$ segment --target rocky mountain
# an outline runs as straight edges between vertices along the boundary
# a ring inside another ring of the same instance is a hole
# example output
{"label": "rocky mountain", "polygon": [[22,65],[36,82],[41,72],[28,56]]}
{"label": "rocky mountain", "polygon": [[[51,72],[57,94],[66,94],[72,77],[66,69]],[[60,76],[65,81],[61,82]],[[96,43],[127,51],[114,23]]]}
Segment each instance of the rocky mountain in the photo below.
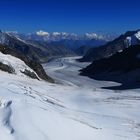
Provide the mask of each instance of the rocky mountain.
{"label": "rocky mountain", "polygon": [[44,70],[41,64],[38,62],[28,58],[28,57],[17,51],[13,48],[10,48],[6,46],[0,45],[0,70],[1,70],[5,71],[9,73],[16,74],[25,75],[34,79],[39,79],[37,80],[42,79],[46,81],[53,82],[54,82],[53,79],[48,76]]}
{"label": "rocky mountain", "polygon": [[108,41],[110,41],[114,39],[117,35],[115,34],[101,34],[91,33],[87,33],[80,35],[74,33],[58,32],[54,32],[50,33],[45,31],[39,30],[41,31],[38,31],[34,33],[19,33],[15,31],[16,32],[6,32],[8,33],[24,40],[33,40],[37,41],[52,42],[64,40],[100,40],[104,41],[103,40],[107,42]]}
{"label": "rocky mountain", "polygon": [[55,46],[45,43],[43,43],[35,41],[29,40],[31,41],[24,40],[10,33],[2,32],[0,32],[0,44],[4,45],[10,48],[12,48],[33,60],[41,62],[46,62],[49,58],[50,57],[62,56],[73,55],[74,53],[67,48],[64,47],[60,45]]}
{"label": "rocky mountain", "polygon": [[109,57],[114,54],[121,51],[126,48],[130,46],[131,45],[139,44],[140,43],[139,38],[140,34],[139,30],[135,31],[129,31],[115,39],[116,40],[111,41],[106,44],[99,47],[89,49],[85,55],[84,55],[82,59],[79,60],[82,62],[86,61],[90,61],[99,60],[100,59]]}
{"label": "rocky mountain", "polygon": [[50,42],[49,44],[53,46],[63,46],[68,49],[69,49],[79,55],[83,55],[84,54],[80,52],[82,52],[81,48],[82,49],[81,47],[84,46],[88,46],[85,48],[89,48],[87,49],[99,46],[106,43],[106,41],[102,40],[97,40],[91,39],[93,40],[63,40]]}
{"label": "rocky mountain", "polygon": [[135,45],[140,44],[140,31],[139,30],[131,36],[126,37],[126,40],[128,47],[132,45]]}
{"label": "rocky mountain", "polygon": [[[90,65],[86,68],[82,70],[81,75],[89,76],[90,77],[99,80],[115,81],[123,84],[118,88],[120,89],[126,88],[125,89],[129,88],[133,88],[134,85],[135,89],[137,86],[140,87],[139,83],[140,81],[140,45],[136,45],[134,46],[130,46],[130,47],[125,49],[121,52],[117,52],[117,53],[108,58],[104,58],[99,60],[96,60]],[[119,87],[115,87],[117,88]]]}
{"label": "rocky mountain", "polygon": [[63,45],[59,44],[56,43],[56,44],[46,42],[38,41],[30,40],[25,41],[36,48],[41,49],[41,51],[45,54],[41,57],[45,57],[40,61],[43,62],[44,62],[51,58],[62,57],[72,56],[76,55],[75,52],[68,48],[62,44]]}
{"label": "rocky mountain", "polygon": [[39,48],[37,48],[32,45],[29,44],[23,40],[21,40],[21,39],[10,34],[4,32],[0,32],[0,44],[1,44],[8,47],[8,48],[12,48],[19,52],[19,53],[23,53],[22,54],[27,56],[28,57],[33,60],[39,60],[46,54]]}
{"label": "rocky mountain", "polygon": [[[95,33],[86,33],[82,35],[78,35],[74,33],[70,33],[60,32],[62,33],[56,32],[50,33],[43,31],[39,31],[35,33],[23,34],[21,34],[17,32],[9,32],[9,34],[13,35],[18,38],[20,38],[27,41],[29,40],[34,41],[44,42],[50,45],[51,46],[61,46],[66,47],[66,48],[71,50],[77,53],[77,54],[84,55],[80,53],[83,51],[79,49],[81,48],[81,46],[88,46],[85,48],[91,48],[96,47],[102,45],[103,45],[109,41],[114,39],[117,35],[113,34],[112,36],[111,34],[99,35]],[[78,52],[77,52],[78,50],[80,51]]]}

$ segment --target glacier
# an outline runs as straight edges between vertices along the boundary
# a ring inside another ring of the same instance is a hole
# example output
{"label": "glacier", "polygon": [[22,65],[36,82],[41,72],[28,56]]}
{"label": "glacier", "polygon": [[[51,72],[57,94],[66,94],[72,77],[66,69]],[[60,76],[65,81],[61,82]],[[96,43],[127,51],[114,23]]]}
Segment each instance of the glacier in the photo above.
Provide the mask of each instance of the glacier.
{"label": "glacier", "polygon": [[[79,76],[79,70],[84,67],[88,65],[88,63],[82,63],[76,62],[77,57],[70,57],[64,58],[55,59],[46,64],[43,65],[47,73],[56,80],[56,84],[49,83],[42,80],[32,79],[24,75],[18,74],[11,74],[1,71],[0,72],[0,140],[106,140],[127,140],[136,140],[140,139],[140,112],[139,114],[140,101],[139,103],[140,98],[139,89],[122,91],[116,90],[112,90],[102,89],[101,86],[119,85],[119,83],[110,82],[102,81],[98,81],[85,77]],[[18,61],[23,66],[24,64]]]}

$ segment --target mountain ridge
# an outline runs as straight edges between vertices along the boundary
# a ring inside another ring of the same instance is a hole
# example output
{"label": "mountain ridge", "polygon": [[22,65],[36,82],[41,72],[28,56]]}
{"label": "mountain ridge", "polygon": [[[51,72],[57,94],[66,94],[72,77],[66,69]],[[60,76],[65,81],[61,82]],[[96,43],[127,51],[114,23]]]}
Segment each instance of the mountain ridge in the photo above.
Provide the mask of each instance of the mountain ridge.
{"label": "mountain ridge", "polygon": [[48,76],[44,70],[42,66],[39,62],[35,61],[32,60],[27,57],[21,53],[17,52],[15,49],[7,47],[7,46],[0,45],[0,52],[7,55],[7,54],[15,57],[18,58],[24,62],[25,62],[25,64],[35,71],[40,78],[46,81],[53,82],[54,82],[53,79]]}
{"label": "mountain ridge", "polygon": [[109,81],[113,81],[117,82],[122,83],[122,85],[118,87],[114,88],[115,89],[120,89],[137,88],[135,87],[139,88],[140,74],[139,76],[140,70],[140,56],[139,58],[140,52],[140,45],[136,45],[134,46],[130,46],[130,47],[125,49],[121,52],[117,52],[117,53],[113,55],[108,58],[104,58],[99,60],[93,61],[94,62],[82,70],[81,71],[81,75],[86,76],[88,76],[94,79],[99,80]]}
{"label": "mountain ridge", "polygon": [[87,53],[80,59],[78,60],[82,62],[98,60],[100,59],[109,57],[114,54],[120,51],[121,51],[126,48],[129,47],[129,43],[127,37],[133,36],[135,34],[140,31],[140,30],[135,30],[137,31],[128,31],[124,34],[121,35],[117,38],[112,41],[111,41],[104,45],[94,48],[89,49],[89,51],[87,51]]}
{"label": "mountain ridge", "polygon": [[51,45],[51,46],[48,44],[39,45],[39,41],[38,43],[32,43],[28,41],[24,40],[9,33],[6,33],[1,31],[0,34],[0,44],[1,44],[10,48],[13,48],[24,55],[25,55],[31,59],[37,61],[42,62],[46,62],[49,58],[49,56],[59,56],[74,55],[74,53],[70,50],[69,49],[62,46],[59,46],[55,47]]}

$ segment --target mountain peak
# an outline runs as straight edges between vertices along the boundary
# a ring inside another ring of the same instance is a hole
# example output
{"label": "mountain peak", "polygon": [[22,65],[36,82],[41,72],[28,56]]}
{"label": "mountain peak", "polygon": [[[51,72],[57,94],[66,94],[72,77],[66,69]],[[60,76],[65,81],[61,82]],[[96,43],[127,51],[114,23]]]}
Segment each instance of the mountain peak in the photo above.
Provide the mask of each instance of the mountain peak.
{"label": "mountain peak", "polygon": [[39,31],[37,31],[36,34],[40,36],[48,36],[49,34],[49,33],[41,30]]}
{"label": "mountain peak", "polygon": [[130,35],[126,37],[126,42],[128,46],[128,47],[132,45],[136,45],[140,44],[140,30],[136,30],[138,31],[131,32],[134,34],[130,34]]}

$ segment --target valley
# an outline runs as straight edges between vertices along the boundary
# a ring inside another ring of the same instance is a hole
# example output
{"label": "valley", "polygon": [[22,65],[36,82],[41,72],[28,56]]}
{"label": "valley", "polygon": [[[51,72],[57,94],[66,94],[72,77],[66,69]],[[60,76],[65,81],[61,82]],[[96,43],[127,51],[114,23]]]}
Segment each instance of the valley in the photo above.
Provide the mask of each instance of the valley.
{"label": "valley", "polygon": [[140,137],[140,125],[139,112],[138,112],[140,104],[139,100],[140,100],[139,90],[129,90],[123,91],[102,89],[101,86],[119,85],[118,83],[93,80],[83,76],[79,76],[79,70],[89,64],[76,62],[77,57],[68,57],[66,58],[54,59],[48,63],[43,65],[44,68],[48,74],[50,76],[56,80],[56,83],[54,84],[29,78],[25,76],[20,77],[16,75],[12,75],[5,72],[0,71],[1,75],[0,83],[0,90],[1,88],[0,97],[1,102],[0,109],[0,115],[2,119],[0,119],[0,135],[3,140],[32,140],[30,139],[39,140],[59,140],[57,139],[66,140],[86,140],[84,139],[91,140],[95,139],[102,140],[106,139],[111,140],[123,140],[127,139],[134,140],[138,140]]}
{"label": "valley", "polygon": [[[6,32],[0,32],[1,39],[0,44],[0,91],[0,139],[5,140],[95,140],[113,140],[140,140],[140,125],[139,112],[138,112],[140,105],[139,71],[140,63],[139,54],[139,31],[135,31],[133,32],[128,32],[114,40],[109,42],[105,45],[94,48],[94,46],[88,49],[88,45],[79,47],[78,48],[76,40],[63,40],[64,34],[58,34],[54,36],[55,42],[45,42],[34,40],[23,40],[16,35],[16,36]],[[90,37],[95,37],[91,39],[85,39],[84,42],[88,41],[93,43],[98,42],[102,42],[99,36],[98,40],[96,34],[86,34]],[[47,39],[48,34],[41,35],[35,34],[36,37],[40,39]],[[127,89],[123,90],[116,88],[124,85],[123,81],[127,81]],[[137,83],[138,87],[133,89],[129,86],[133,83]],[[80,52],[85,53],[84,57],[80,56]],[[87,57],[85,56],[94,57],[90,59],[83,59]],[[66,46],[70,43],[68,42],[74,42],[68,47]],[[69,48],[71,45],[75,48],[74,50]],[[100,78],[96,78],[96,74],[99,74]],[[119,69],[120,74],[116,75]],[[58,37],[61,37],[58,43]],[[122,81],[115,79],[119,79],[122,78]],[[48,37],[52,37],[51,33]],[[81,38],[77,41],[81,42]],[[74,43],[77,47],[77,48],[74,47]],[[115,74],[112,76],[112,71]],[[47,59],[47,61],[41,61]],[[110,87],[116,87],[111,89]],[[46,62],[42,64],[41,62]]]}
{"label": "valley", "polygon": [[99,81],[82,76],[78,75],[80,74],[80,70],[84,68],[90,64],[90,62],[85,62],[81,63],[77,61],[76,60],[82,57],[77,56],[79,57],[68,57],[56,59],[54,59],[51,61],[43,65],[43,66],[46,71],[56,82],[66,85],[73,85],[80,88],[83,87],[88,88],[92,88],[94,89],[99,88],[103,86],[114,85],[120,85],[114,82],[109,82]]}
{"label": "valley", "polygon": [[0,0],[0,20],[1,18],[0,27],[0,140],[140,140],[140,114],[139,110],[140,106],[140,21],[139,15],[140,11],[140,0],[127,1],[119,0],[26,0]]}

